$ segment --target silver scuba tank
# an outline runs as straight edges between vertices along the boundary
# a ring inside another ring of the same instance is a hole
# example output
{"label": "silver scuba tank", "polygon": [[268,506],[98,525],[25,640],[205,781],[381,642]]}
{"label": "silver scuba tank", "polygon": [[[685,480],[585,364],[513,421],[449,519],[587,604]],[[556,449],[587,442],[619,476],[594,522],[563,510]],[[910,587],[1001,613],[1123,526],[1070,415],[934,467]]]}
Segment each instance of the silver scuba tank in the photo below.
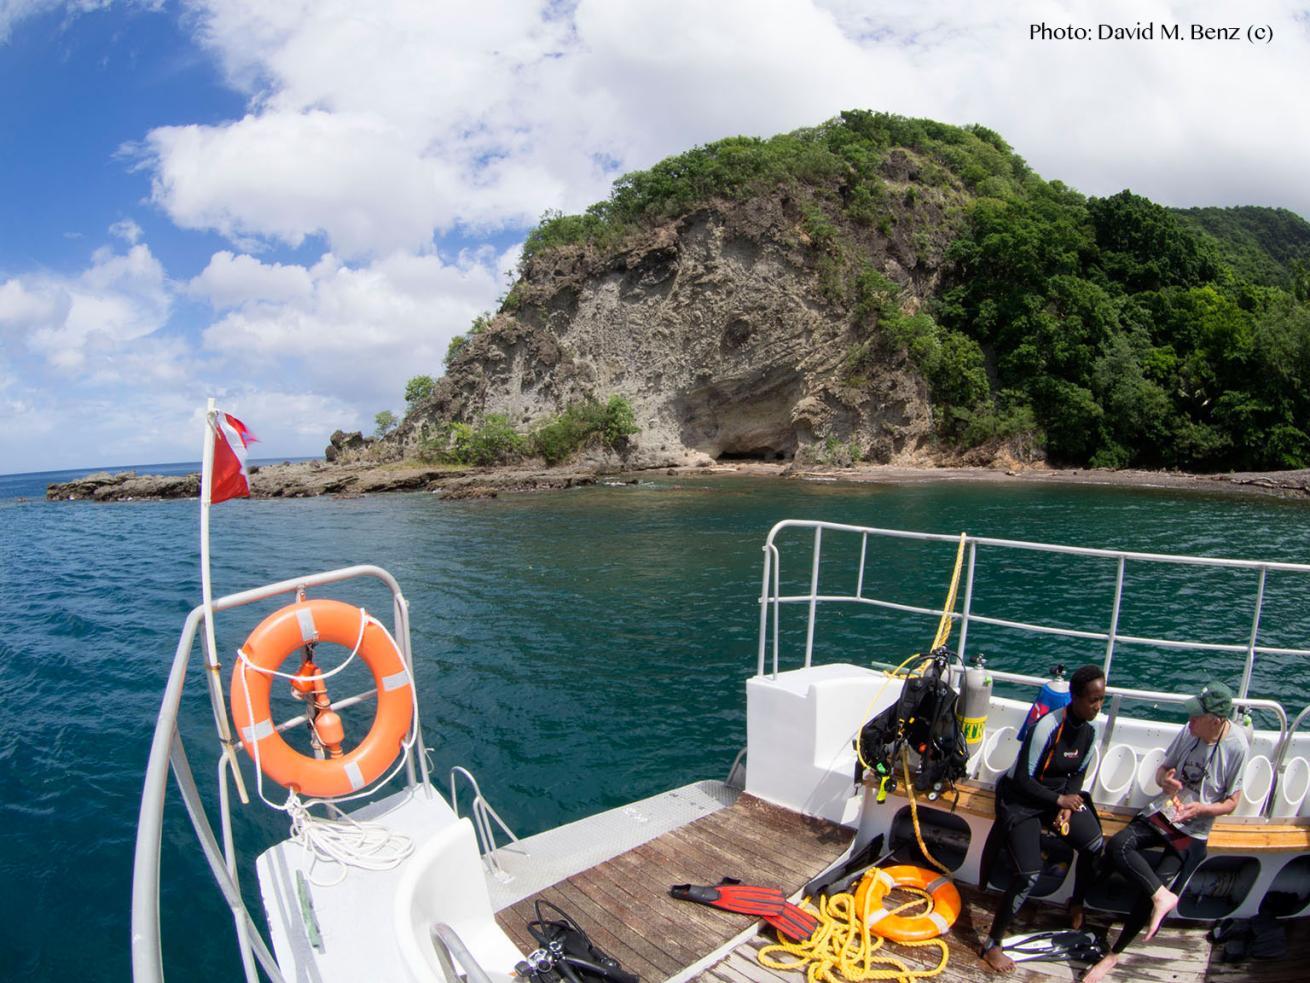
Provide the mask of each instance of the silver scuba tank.
{"label": "silver scuba tank", "polygon": [[985,656],[981,654],[974,657],[972,665],[965,670],[961,697],[957,704],[957,714],[966,744],[966,756],[972,757],[983,741],[993,688],[993,679],[985,667]]}

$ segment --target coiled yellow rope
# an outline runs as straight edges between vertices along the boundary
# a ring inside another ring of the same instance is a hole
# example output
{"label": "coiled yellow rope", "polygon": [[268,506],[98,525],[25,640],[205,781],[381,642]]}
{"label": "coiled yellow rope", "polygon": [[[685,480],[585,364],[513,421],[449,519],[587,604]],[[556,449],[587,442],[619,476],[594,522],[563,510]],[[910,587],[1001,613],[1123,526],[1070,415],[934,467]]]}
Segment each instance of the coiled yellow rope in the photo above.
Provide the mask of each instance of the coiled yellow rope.
{"label": "coiled yellow rope", "polygon": [[[866,891],[864,911],[856,913],[855,897],[847,892],[819,899],[819,925],[808,941],[788,942],[780,935],[780,942],[762,947],[757,954],[758,963],[768,968],[789,971],[805,970],[808,983],[839,983],[839,978],[854,983],[879,980],[891,980],[906,983],[939,975],[947,965],[950,951],[941,939],[897,943],[909,947],[936,946],[940,952],[939,964],[933,969],[917,970],[885,951],[879,955],[885,940],[872,934],[867,927],[870,910],[878,902],[873,891]],[[933,901],[927,893],[914,888],[903,888],[918,897],[893,910],[890,914],[899,914],[926,901],[925,915],[933,909]],[[777,952],[788,958],[776,957]],[[807,907],[808,898],[801,905]]]}

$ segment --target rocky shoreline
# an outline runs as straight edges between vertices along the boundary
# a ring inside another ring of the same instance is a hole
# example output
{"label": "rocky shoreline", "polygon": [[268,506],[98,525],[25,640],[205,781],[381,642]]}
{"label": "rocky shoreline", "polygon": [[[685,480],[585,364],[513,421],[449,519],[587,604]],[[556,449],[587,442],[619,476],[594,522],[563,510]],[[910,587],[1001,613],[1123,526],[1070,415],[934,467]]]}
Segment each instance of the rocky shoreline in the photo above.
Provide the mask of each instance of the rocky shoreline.
{"label": "rocky shoreline", "polygon": [[[1200,491],[1250,493],[1295,499],[1310,499],[1310,470],[1254,473],[1200,474],[1130,470],[969,467],[911,467],[888,465],[831,468],[745,462],[694,467],[662,467],[645,471],[619,471],[590,465],[552,468],[534,467],[464,468],[408,462],[377,463],[330,463],[314,461],[251,468],[252,498],[352,497],[394,491],[426,491],[447,499],[493,498],[501,494],[560,489],[591,485],[604,478],[633,481],[641,474],[685,475],[729,473],[817,481],[895,483],[938,481],[978,481],[1093,484]],[[45,498],[51,500],[123,501],[196,498],[199,492],[199,475],[169,476],[102,471],[65,483],[49,485]]]}

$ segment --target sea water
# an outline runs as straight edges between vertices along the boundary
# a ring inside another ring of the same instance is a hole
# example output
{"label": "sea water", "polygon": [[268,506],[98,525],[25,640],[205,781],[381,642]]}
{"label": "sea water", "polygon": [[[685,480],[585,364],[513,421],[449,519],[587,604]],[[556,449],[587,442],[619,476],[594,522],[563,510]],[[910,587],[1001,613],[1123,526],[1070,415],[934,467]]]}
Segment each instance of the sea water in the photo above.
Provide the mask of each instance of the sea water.
{"label": "sea water", "polygon": [[[1310,562],[1310,507],[1270,498],[1063,485],[950,482],[861,485],[699,475],[487,500],[447,502],[429,494],[227,502],[212,511],[215,594],[356,563],[378,563],[397,577],[409,601],[425,743],[439,785],[455,764],[471,769],[491,804],[521,836],[701,778],[722,778],[745,741],[744,680],[755,672],[762,546],[772,523],[787,517],[1148,551]],[[93,503],[32,500],[66,474],[0,477],[0,892],[0,978],[45,980],[128,979],[132,855],[143,775],[159,703],[183,620],[200,598],[196,502]],[[232,922],[200,853],[177,794],[170,788],[162,854],[165,971],[176,978],[239,979]],[[1120,632],[1144,634],[1191,622],[1196,638],[1212,634],[1244,644],[1250,635],[1254,574],[1148,574],[1129,564]],[[1056,568],[1037,553],[1008,578],[978,577],[973,610],[1022,621],[1067,611],[1069,627],[1104,632],[1110,616],[1114,564]],[[838,616],[821,609],[815,659],[896,662],[931,641],[932,623],[885,628],[866,612]],[[951,578],[955,550],[948,543],[916,555],[892,545],[869,552],[865,582],[908,603],[939,606]],[[1054,662],[1101,661],[1105,645],[1002,638],[975,625],[968,644],[996,667],[1042,674]],[[1173,690],[1194,686],[1218,666],[1214,658],[1124,648],[1116,652],[1112,677],[1120,685]],[[1260,643],[1303,648],[1310,639],[1310,584],[1270,573]],[[181,726],[201,789],[213,807],[216,754],[203,677],[194,667],[187,681]],[[235,812],[246,900],[261,922],[253,855],[286,834],[285,818],[257,801]],[[1310,699],[1310,665],[1272,656],[1257,663],[1252,693],[1279,698],[1293,715]],[[222,615],[217,639],[227,679],[235,647],[275,602]],[[809,592],[809,532],[785,537],[783,591]],[[857,550],[833,537],[824,554],[823,584],[852,591]],[[803,660],[804,622],[787,613],[782,669]],[[376,586],[333,591],[389,617],[389,600]],[[1221,671],[1236,686],[1241,666],[1229,659]]]}

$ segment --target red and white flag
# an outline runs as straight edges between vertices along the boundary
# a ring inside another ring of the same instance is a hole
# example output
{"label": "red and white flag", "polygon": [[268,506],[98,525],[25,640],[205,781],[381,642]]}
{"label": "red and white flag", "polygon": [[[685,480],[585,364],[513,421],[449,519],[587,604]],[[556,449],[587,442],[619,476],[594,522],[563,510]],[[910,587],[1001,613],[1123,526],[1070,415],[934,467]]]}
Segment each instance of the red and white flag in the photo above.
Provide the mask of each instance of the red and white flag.
{"label": "red and white flag", "polygon": [[248,444],[257,440],[251,431],[239,420],[233,416],[219,411],[214,414],[214,444],[210,491],[210,503],[214,504],[236,497],[249,497],[250,491],[246,461]]}

